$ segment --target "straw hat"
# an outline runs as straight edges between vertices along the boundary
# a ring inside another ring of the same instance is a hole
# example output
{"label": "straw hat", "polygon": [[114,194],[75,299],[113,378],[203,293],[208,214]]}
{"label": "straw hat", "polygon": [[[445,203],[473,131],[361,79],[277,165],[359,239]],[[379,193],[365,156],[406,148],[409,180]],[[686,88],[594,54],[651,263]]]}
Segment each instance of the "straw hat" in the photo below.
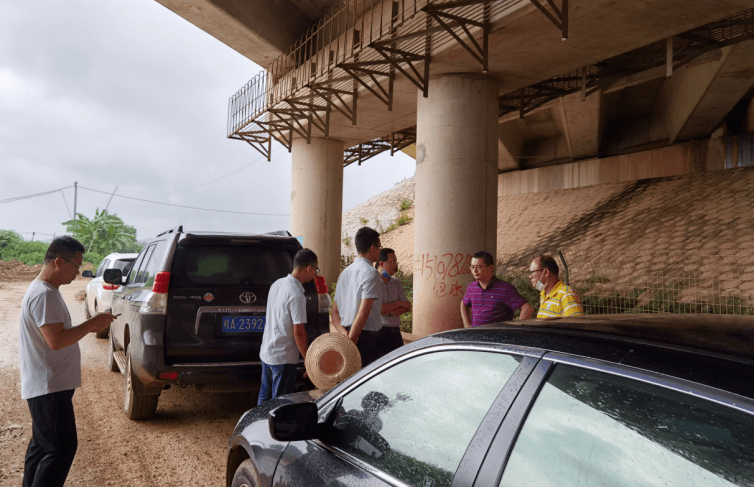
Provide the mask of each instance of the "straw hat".
{"label": "straw hat", "polygon": [[320,389],[330,389],[356,372],[361,368],[362,363],[360,354],[355,344],[346,336],[336,333],[326,333],[316,338],[308,348],[305,360],[305,366],[308,376],[314,385]]}

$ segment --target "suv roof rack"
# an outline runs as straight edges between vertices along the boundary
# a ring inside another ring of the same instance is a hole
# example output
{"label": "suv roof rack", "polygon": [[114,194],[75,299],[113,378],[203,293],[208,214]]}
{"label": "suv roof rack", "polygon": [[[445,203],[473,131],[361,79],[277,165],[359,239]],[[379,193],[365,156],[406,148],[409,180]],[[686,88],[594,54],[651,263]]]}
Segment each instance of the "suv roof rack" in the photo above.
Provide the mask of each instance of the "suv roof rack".
{"label": "suv roof rack", "polygon": [[171,233],[182,233],[183,231],[182,225],[178,225],[178,226],[158,234],[158,236],[160,236]]}

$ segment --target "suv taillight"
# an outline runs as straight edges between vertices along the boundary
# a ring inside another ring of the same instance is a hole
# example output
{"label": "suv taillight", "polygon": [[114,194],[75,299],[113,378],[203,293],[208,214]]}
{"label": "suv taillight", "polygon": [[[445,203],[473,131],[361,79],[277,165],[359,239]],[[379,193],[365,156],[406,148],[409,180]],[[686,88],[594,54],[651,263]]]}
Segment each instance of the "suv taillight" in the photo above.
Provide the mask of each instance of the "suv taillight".
{"label": "suv taillight", "polygon": [[157,293],[168,293],[168,288],[170,277],[170,272],[160,272],[156,274],[154,283],[153,285],[152,292]]}
{"label": "suv taillight", "polygon": [[165,315],[167,308],[167,293],[169,285],[170,276],[170,272],[160,272],[156,274],[152,290],[145,298],[141,305],[139,312],[142,314],[154,314]]}
{"label": "suv taillight", "polygon": [[103,282],[102,287],[103,290],[115,290],[119,288],[119,285],[114,284],[110,284]]}
{"label": "suv taillight", "polygon": [[321,276],[315,276],[315,284],[317,291],[318,295],[318,299],[319,313],[328,313],[331,305],[331,301],[330,297],[328,293],[328,288],[325,281],[325,278]]}

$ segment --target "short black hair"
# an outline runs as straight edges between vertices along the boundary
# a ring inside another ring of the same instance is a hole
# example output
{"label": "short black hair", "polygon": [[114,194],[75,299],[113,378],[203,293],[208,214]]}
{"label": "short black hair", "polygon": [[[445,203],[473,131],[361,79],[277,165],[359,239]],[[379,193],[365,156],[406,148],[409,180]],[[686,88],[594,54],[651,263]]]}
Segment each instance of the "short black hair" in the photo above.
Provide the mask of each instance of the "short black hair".
{"label": "short black hair", "polygon": [[390,248],[382,248],[380,252],[379,259],[380,262],[386,262],[388,259],[390,254],[395,254],[394,250]]}
{"label": "short black hair", "polygon": [[494,264],[494,259],[490,252],[484,251],[480,251],[475,253],[472,257],[475,258],[484,260],[486,266],[493,266]]}
{"label": "short black hair", "polygon": [[369,227],[362,227],[357,232],[354,240],[357,253],[362,254],[368,252],[370,248],[378,243],[380,235],[377,231]]}
{"label": "short black hair", "polygon": [[318,263],[318,259],[316,254],[311,250],[307,248],[303,248],[298,251],[294,258],[294,268],[302,269],[307,267],[311,265],[316,267]]}
{"label": "short black hair", "polygon": [[49,262],[54,260],[58,257],[62,257],[70,260],[74,259],[77,253],[85,254],[86,248],[76,239],[70,236],[62,236],[53,239],[46,252],[44,262]]}
{"label": "short black hair", "polygon": [[536,259],[541,267],[549,270],[551,274],[557,277],[559,274],[559,269],[558,265],[556,261],[552,256],[546,255],[539,255]]}

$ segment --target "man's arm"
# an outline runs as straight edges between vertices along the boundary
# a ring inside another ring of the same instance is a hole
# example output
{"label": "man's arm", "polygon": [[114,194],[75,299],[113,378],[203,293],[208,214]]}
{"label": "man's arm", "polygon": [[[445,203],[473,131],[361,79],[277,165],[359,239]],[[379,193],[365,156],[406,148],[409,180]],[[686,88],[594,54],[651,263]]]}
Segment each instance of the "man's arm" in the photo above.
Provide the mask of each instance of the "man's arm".
{"label": "man's arm", "polygon": [[464,324],[464,327],[467,328],[471,327],[470,319],[469,318],[468,313],[469,307],[466,307],[466,306],[463,301],[461,301],[460,306],[460,312],[462,320]]}
{"label": "man's arm", "polygon": [[527,302],[520,307],[520,314],[519,318],[520,320],[524,320],[530,318],[532,315],[534,310],[532,306]]}
{"label": "man's arm", "polygon": [[381,310],[381,315],[389,315],[397,316],[406,313],[411,310],[411,306],[410,302],[398,301],[384,304],[383,303]]}
{"label": "man's arm", "polygon": [[56,351],[77,343],[90,332],[98,332],[107,328],[115,318],[109,313],[101,313],[75,327],[64,329],[64,323],[45,324],[39,328],[47,344],[52,350]]}
{"label": "man's arm", "polygon": [[344,335],[348,338],[348,332],[342,325],[341,319],[337,305],[337,301],[333,301],[333,305],[331,311],[331,316],[333,325],[337,333]]}
{"label": "man's arm", "polygon": [[355,344],[358,340],[358,338],[362,331],[370,314],[375,298],[362,298],[360,304],[356,317],[351,327],[349,337]]}
{"label": "man's arm", "polygon": [[296,344],[301,354],[304,359],[306,358],[306,353],[308,349],[308,341],[306,331],[305,324],[294,324],[294,336]]}

